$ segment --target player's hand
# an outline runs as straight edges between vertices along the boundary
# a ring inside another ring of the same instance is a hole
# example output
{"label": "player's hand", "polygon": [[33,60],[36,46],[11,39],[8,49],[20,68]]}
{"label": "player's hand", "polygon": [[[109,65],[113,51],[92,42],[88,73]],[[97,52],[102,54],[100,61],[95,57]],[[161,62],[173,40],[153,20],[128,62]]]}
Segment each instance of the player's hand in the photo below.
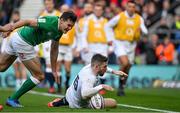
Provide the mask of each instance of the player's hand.
{"label": "player's hand", "polygon": [[113,71],[112,73],[116,75],[122,76],[123,77],[127,77],[128,75],[122,71],[118,71],[114,70]]}
{"label": "player's hand", "polygon": [[7,38],[10,34],[12,32],[3,32],[2,35],[3,38]]}
{"label": "player's hand", "polygon": [[56,83],[60,84],[60,74],[57,72],[53,72],[53,77],[54,75],[55,81]]}
{"label": "player's hand", "polygon": [[10,32],[14,30],[13,25],[12,23],[8,23],[10,24],[5,24],[7,25],[3,26],[5,32]]}
{"label": "player's hand", "polygon": [[102,84],[103,89],[107,90],[108,91],[114,91],[114,87],[113,89],[112,87],[108,85]]}

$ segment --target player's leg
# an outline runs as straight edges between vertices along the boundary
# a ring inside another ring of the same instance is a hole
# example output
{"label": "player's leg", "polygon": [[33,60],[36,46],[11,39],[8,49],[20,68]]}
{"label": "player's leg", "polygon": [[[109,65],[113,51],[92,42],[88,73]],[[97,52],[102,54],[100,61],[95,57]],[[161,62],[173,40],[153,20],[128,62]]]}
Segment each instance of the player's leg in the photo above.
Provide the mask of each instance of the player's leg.
{"label": "player's leg", "polygon": [[61,98],[57,98],[52,101],[48,103],[48,107],[57,107],[69,105],[69,104],[66,99],[65,97]]}
{"label": "player's leg", "polygon": [[16,84],[15,89],[16,91],[20,88],[21,84],[21,78],[19,66],[20,65],[18,61],[16,60],[13,65],[14,70],[15,72]]}
{"label": "player's leg", "polygon": [[3,72],[7,70],[12,63],[16,60],[17,56],[13,55],[10,55],[4,52],[5,53],[1,53],[0,56],[0,72]]}
{"label": "player's leg", "polygon": [[21,84],[23,84],[27,79],[27,72],[26,68],[23,63],[19,61],[20,63],[20,68],[21,80]]}
{"label": "player's leg", "polygon": [[24,94],[33,88],[43,80],[44,80],[44,73],[42,72],[40,63],[38,58],[32,58],[34,59],[23,61],[22,61],[23,63],[30,72],[32,75],[29,79],[26,80],[19,90],[14,93],[10,98],[12,100],[17,100]]}
{"label": "player's leg", "polygon": [[113,108],[117,107],[117,103],[115,99],[109,98],[105,98],[104,100],[105,104],[105,108]]}
{"label": "player's leg", "polygon": [[62,64],[63,62],[62,61],[60,57],[61,56],[58,56],[57,67],[58,72],[59,70],[59,75],[60,83],[57,84],[58,88],[57,91],[58,93],[62,93],[61,83],[62,85],[61,81],[62,83],[62,77],[61,72],[62,68],[61,70]]}
{"label": "player's leg", "polygon": [[72,50],[71,47],[67,46],[68,49],[66,50],[70,50],[65,54],[64,63],[64,65],[66,73],[66,83],[65,81],[66,88],[65,86],[66,90],[67,90],[69,86],[69,83],[71,71],[71,66],[73,58]]}
{"label": "player's leg", "polygon": [[[121,66],[120,69],[122,71],[128,74],[129,74],[129,72],[131,65],[128,59],[128,56],[126,55],[122,55],[124,56],[121,56],[118,58]],[[127,80],[127,77],[120,77],[119,82],[118,96],[122,96],[125,95],[124,90],[125,85]]]}
{"label": "player's leg", "polygon": [[[128,42],[126,41],[121,41],[117,40],[114,42],[115,46],[115,53],[117,57],[120,64],[120,70],[128,74],[130,67],[131,66],[128,58],[127,51],[128,46],[127,48],[127,46]],[[124,96],[125,95],[124,91],[124,87],[127,79],[128,78],[120,77],[119,82],[118,94],[116,95],[120,96]]]}
{"label": "player's leg", "polygon": [[50,87],[48,90],[49,93],[55,93],[54,83],[54,79],[51,68],[50,59],[46,59],[46,66],[45,73],[45,77],[49,83]]}
{"label": "player's leg", "polygon": [[71,69],[71,61],[65,61],[64,63],[66,74],[66,79],[65,86],[66,84],[65,89],[66,90],[67,90],[69,86],[70,75]]}

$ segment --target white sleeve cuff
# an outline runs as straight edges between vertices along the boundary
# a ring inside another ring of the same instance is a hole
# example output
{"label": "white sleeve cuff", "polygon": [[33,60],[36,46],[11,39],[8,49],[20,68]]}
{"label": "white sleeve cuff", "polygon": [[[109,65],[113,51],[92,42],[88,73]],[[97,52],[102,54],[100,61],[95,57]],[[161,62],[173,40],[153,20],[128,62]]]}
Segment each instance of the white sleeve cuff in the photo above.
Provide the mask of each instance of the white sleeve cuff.
{"label": "white sleeve cuff", "polygon": [[107,66],[107,71],[108,73],[112,73],[113,71],[113,69],[108,67]]}

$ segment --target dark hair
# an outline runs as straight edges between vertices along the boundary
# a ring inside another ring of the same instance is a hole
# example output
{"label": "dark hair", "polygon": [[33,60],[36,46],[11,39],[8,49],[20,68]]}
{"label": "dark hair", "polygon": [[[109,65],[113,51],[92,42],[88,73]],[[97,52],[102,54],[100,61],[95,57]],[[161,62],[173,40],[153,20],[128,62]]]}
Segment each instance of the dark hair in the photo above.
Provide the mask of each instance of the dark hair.
{"label": "dark hair", "polygon": [[55,0],[44,0],[44,4],[46,1],[53,1],[51,2],[55,3]]}
{"label": "dark hair", "polygon": [[97,64],[101,64],[108,61],[108,58],[107,57],[100,54],[96,54],[92,57],[91,61],[91,65]]}
{"label": "dark hair", "polygon": [[15,10],[11,13],[14,14],[20,15],[20,12],[17,10]]}
{"label": "dark hair", "polygon": [[135,4],[136,6],[136,2],[134,0],[130,0],[126,3],[128,4],[129,3]]}
{"label": "dark hair", "polygon": [[75,22],[76,22],[77,18],[76,14],[72,11],[66,11],[68,12],[64,12],[60,17],[60,19],[67,20],[69,19],[70,21]]}

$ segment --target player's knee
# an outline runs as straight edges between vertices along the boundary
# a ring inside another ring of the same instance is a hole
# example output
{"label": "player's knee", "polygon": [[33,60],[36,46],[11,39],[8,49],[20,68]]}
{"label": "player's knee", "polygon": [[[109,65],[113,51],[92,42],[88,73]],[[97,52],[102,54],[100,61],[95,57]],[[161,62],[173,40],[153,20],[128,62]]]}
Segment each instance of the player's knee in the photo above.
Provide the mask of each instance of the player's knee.
{"label": "player's knee", "polygon": [[112,108],[118,107],[117,106],[117,101],[114,99],[112,99]]}
{"label": "player's knee", "polygon": [[43,72],[41,73],[42,72],[38,73],[35,75],[36,77],[39,81],[43,81],[45,78],[45,76]]}
{"label": "player's knee", "polygon": [[128,68],[132,65],[128,62],[124,62],[120,65],[122,65],[122,67],[124,67]]}
{"label": "player's knee", "polygon": [[42,81],[45,79],[45,75],[44,74],[40,74],[42,75],[39,75],[39,80]]}

